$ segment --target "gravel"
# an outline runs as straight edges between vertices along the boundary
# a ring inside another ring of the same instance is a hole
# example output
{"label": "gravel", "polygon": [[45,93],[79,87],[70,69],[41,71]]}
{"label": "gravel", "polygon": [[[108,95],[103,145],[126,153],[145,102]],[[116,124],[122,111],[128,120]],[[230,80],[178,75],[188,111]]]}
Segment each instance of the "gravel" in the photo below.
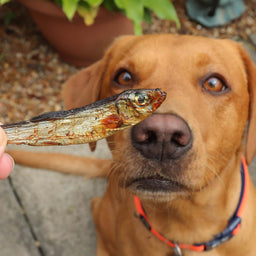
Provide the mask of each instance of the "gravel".
{"label": "gravel", "polygon": [[[19,121],[27,119],[44,112],[62,110],[63,106],[61,93],[64,83],[70,76],[78,71],[78,68],[64,62],[42,36],[30,17],[26,9],[16,2],[12,2],[0,7],[0,18],[1,22],[0,31],[0,79],[1,83],[0,88],[0,122],[6,123]],[[152,24],[144,24],[144,33],[170,33],[189,34],[221,38],[235,38],[250,41],[253,35],[256,31],[256,0],[244,0],[247,8],[241,18],[228,25],[211,29],[207,29],[195,22],[190,21],[185,10],[185,0],[172,0],[175,6],[182,25],[178,32],[173,22],[160,20],[154,17]],[[15,16],[8,25],[2,25],[10,15],[12,12]]]}

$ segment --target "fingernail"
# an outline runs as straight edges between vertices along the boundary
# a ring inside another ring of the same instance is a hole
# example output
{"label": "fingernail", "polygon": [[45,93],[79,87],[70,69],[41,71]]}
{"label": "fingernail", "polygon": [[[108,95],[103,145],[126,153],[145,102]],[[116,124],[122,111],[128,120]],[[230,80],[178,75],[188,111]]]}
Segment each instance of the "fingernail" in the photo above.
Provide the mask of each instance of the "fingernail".
{"label": "fingernail", "polygon": [[14,169],[15,163],[14,159],[13,158],[10,154],[6,153],[3,153],[8,156],[12,162],[12,171]]}

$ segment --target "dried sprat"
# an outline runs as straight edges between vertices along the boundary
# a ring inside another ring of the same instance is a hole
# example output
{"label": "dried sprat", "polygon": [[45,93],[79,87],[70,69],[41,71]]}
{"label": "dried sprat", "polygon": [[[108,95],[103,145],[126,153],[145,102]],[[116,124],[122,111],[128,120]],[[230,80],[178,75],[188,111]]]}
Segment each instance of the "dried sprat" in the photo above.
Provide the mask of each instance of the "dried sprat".
{"label": "dried sprat", "polygon": [[51,112],[40,115],[29,120],[16,123],[3,125],[1,126],[7,134],[8,144],[24,144],[36,146],[55,145],[66,145],[87,143],[101,139],[114,134],[119,131],[136,124],[150,115],[159,107],[166,97],[166,93],[158,89],[139,89],[135,90],[129,90],[94,103],[81,108],[74,109],[66,111]]}

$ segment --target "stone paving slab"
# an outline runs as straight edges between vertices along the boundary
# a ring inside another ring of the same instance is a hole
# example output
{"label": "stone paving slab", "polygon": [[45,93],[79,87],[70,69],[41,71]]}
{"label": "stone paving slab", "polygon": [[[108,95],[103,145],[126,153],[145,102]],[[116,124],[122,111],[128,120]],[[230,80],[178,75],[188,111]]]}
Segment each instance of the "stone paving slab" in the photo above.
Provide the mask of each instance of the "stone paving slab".
{"label": "stone paving slab", "polygon": [[0,256],[40,256],[38,249],[36,246],[34,238],[32,236],[29,226],[15,197],[9,182],[9,180],[0,181],[0,244]]}
{"label": "stone paving slab", "polygon": [[16,169],[12,179],[15,187],[22,200],[24,207],[37,238],[45,255],[50,256],[57,256],[55,255],[68,256],[95,255],[95,247],[96,241],[90,207],[90,203],[93,196],[101,194],[105,186],[104,180],[94,180],[86,181],[82,178],[50,172],[45,170],[36,170],[36,173],[31,174],[31,169],[18,166]]}

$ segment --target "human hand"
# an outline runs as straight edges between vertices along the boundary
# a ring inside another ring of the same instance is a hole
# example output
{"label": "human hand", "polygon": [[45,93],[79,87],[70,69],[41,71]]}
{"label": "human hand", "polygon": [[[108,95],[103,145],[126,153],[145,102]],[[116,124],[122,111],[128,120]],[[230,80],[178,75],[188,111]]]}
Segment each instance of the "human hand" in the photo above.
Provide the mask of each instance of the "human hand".
{"label": "human hand", "polygon": [[10,174],[14,166],[14,162],[12,158],[8,154],[4,152],[7,144],[7,138],[5,133],[3,129],[1,127],[0,130],[0,180],[3,179],[7,178]]}

